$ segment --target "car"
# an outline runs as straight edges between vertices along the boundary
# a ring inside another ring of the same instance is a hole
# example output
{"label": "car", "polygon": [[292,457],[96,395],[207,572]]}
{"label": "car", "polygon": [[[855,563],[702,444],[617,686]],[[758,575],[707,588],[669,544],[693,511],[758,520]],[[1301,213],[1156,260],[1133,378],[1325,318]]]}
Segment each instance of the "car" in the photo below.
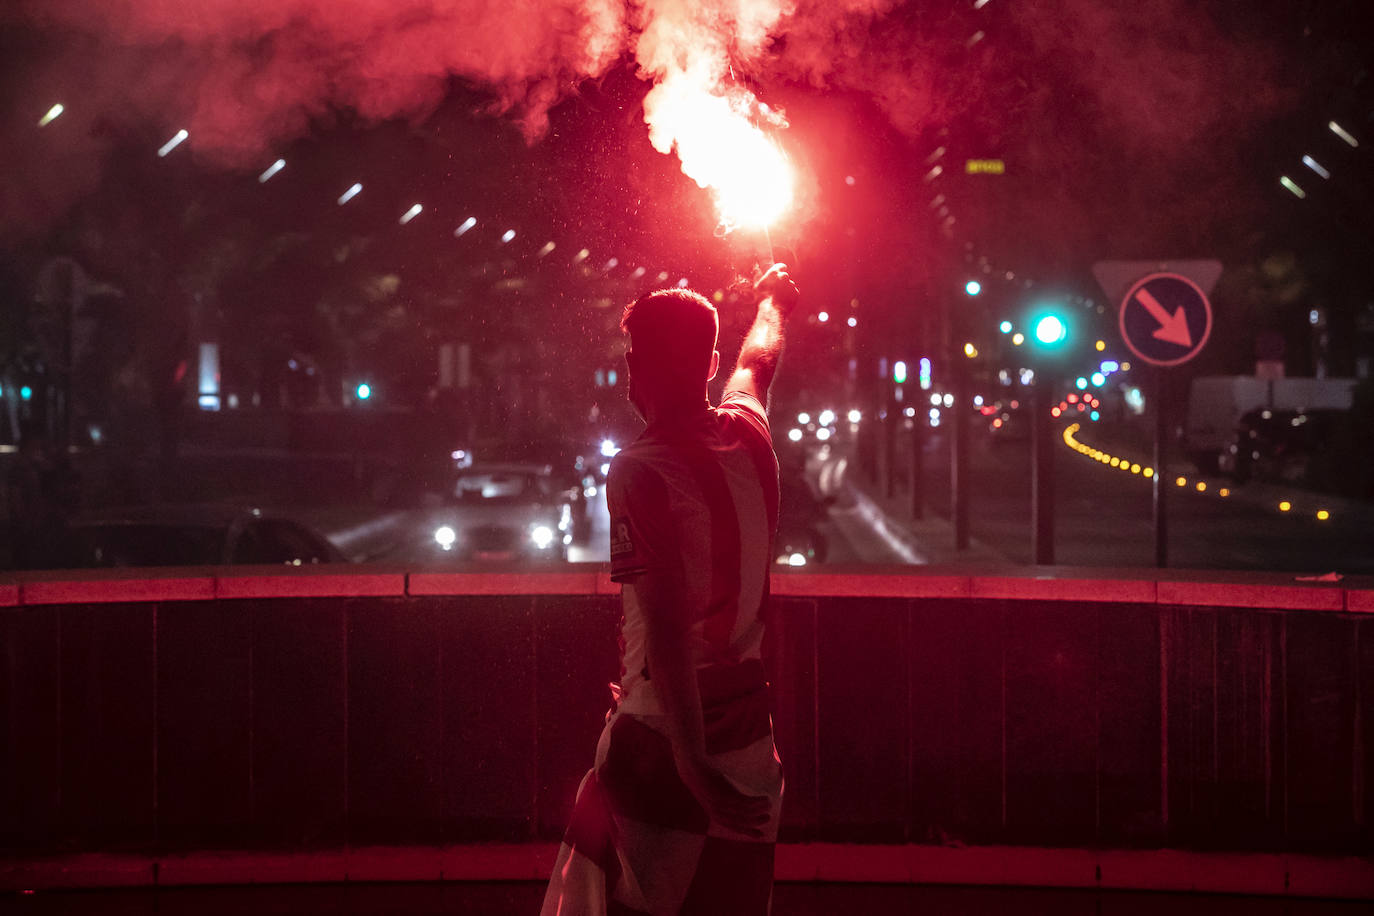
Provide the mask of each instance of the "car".
{"label": "car", "polygon": [[67,526],[68,567],[132,567],[273,564],[296,566],[348,562],[342,552],[316,531],[297,520],[259,508],[227,505],[176,504],[110,509],[76,518]]}
{"label": "car", "polygon": [[1348,416],[1346,412],[1330,410],[1286,410],[1258,408],[1247,412],[1238,421],[1233,441],[1218,463],[1220,471],[1229,474],[1236,483],[1246,483],[1252,479],[1274,483],[1301,483],[1309,479],[1312,463],[1330,446],[1336,429]]}
{"label": "car", "polygon": [[573,508],[570,493],[551,465],[524,463],[477,463],[455,471],[444,503],[428,512],[436,558],[481,562],[520,561],[566,561],[573,538]]}

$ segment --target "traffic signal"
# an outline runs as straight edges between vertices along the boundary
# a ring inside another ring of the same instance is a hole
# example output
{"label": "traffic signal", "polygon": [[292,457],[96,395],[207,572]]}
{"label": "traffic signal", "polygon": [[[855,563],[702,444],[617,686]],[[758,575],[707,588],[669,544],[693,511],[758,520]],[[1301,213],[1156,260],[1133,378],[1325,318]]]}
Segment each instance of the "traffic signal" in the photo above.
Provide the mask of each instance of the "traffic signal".
{"label": "traffic signal", "polygon": [[1060,346],[1067,341],[1069,334],[1068,324],[1060,314],[1051,312],[1038,317],[1033,325],[1035,342],[1039,345],[1047,348]]}
{"label": "traffic signal", "polygon": [[1068,309],[1060,307],[1057,303],[1042,304],[1025,314],[1022,326],[1026,328],[1025,343],[1033,358],[1042,363],[1052,363],[1064,361],[1076,350],[1081,342],[1074,317]]}

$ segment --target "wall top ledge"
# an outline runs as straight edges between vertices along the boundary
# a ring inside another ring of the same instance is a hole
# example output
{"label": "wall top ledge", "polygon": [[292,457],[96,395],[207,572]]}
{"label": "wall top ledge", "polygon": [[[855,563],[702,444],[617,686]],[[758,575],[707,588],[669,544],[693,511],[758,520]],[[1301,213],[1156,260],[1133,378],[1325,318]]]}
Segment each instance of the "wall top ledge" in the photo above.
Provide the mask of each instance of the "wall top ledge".
{"label": "wall top ledge", "polygon": [[[1374,577],[1352,577],[1334,581],[1286,574],[1201,570],[1113,569],[1057,567],[1015,567],[976,570],[954,567],[827,567],[825,571],[778,569],[772,575],[772,594],[792,598],[850,597],[1053,601],[1108,604],[1146,604],[1374,613]],[[412,597],[479,595],[615,595],[621,587],[610,581],[608,563],[537,570],[468,568],[449,570],[356,566],[296,568],[270,567],[219,567],[53,571],[0,574],[0,608],[40,605],[291,598]]]}

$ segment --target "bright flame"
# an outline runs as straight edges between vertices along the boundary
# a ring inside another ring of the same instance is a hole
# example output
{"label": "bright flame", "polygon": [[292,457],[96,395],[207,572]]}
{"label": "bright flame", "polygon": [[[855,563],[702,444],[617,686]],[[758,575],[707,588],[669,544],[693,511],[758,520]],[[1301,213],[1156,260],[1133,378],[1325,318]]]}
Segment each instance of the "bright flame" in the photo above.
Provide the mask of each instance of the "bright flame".
{"label": "bright flame", "polygon": [[754,117],[768,117],[766,108],[747,90],[727,90],[712,85],[706,73],[680,70],[650,91],[645,101],[651,143],[662,153],[677,152],[684,173],[700,186],[714,191],[723,233],[741,226],[761,230],[778,219],[791,205],[793,190],[793,171],[781,149],[754,123]]}
{"label": "bright flame", "polygon": [[784,129],[787,120],[734,80],[735,67],[766,52],[789,4],[770,2],[740,4],[686,3],[681,0],[642,0],[642,24],[635,51],[641,75],[655,84],[644,100],[645,119],[654,148],[665,154],[676,151],[684,173],[716,196],[721,235],[740,225],[761,230],[784,214],[792,203],[794,174],[780,147],[764,133],[764,128]]}

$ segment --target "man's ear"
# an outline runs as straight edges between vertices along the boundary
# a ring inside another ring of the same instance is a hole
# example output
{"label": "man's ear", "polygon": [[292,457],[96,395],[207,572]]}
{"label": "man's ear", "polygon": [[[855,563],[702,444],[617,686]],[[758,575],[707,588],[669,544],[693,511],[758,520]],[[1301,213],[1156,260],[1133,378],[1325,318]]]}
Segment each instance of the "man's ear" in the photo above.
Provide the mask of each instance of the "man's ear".
{"label": "man's ear", "polygon": [[713,380],[719,370],[720,354],[718,350],[713,350],[707,378],[707,381]]}

